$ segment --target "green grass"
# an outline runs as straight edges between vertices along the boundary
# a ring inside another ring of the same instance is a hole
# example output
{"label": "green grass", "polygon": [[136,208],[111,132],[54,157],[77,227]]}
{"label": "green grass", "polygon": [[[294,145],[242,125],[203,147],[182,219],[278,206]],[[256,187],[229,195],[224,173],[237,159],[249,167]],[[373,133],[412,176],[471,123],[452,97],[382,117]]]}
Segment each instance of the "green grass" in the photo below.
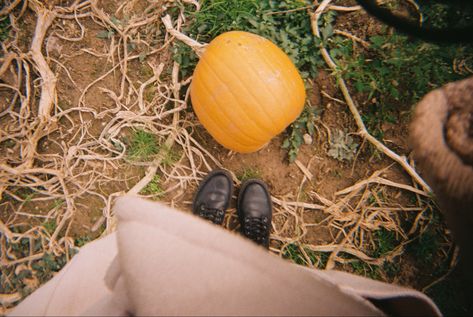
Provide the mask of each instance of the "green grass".
{"label": "green grass", "polygon": [[257,179],[261,178],[261,172],[257,168],[249,167],[245,167],[242,171],[237,174],[237,178],[242,182],[243,182],[249,179]]}
{"label": "green grass", "polygon": [[160,198],[164,195],[164,191],[160,183],[161,180],[159,175],[155,175],[152,180],[148,184],[140,193],[140,194],[147,195],[151,195],[156,198]]}
{"label": "green grass", "polygon": [[128,141],[129,141],[128,149],[127,150],[128,158],[133,161],[148,161],[152,160],[154,156],[158,153],[159,149],[156,137],[151,133],[144,130],[139,129],[133,131]]}
{"label": "green grass", "polygon": [[155,135],[147,131],[140,129],[133,130],[130,137],[126,138],[125,142],[128,144],[127,153],[128,158],[132,161],[144,162],[145,161],[151,161],[156,158],[158,154],[161,155],[161,164],[165,166],[173,166],[181,157],[181,153],[163,144],[159,144],[158,140]]}
{"label": "green grass", "polygon": [[[433,267],[434,262],[436,262],[442,243],[442,237],[446,236],[443,231],[445,227],[441,213],[437,206],[435,206],[429,211],[432,212],[430,222],[426,226],[424,230],[419,237],[407,245],[406,251],[410,254],[421,264],[426,266]],[[435,264],[439,266],[440,262]]]}
{"label": "green grass", "polygon": [[388,253],[394,249],[397,245],[398,244],[397,240],[393,231],[389,231],[386,229],[382,228],[379,230],[374,232],[374,238],[376,246],[375,247],[373,251],[372,249],[372,256],[377,257],[375,258],[380,257]]}
{"label": "green grass", "polygon": [[375,266],[359,260],[355,260],[350,263],[350,265],[352,268],[354,273],[358,275],[368,277],[370,278],[379,280],[380,278],[380,271],[379,267]]}
{"label": "green grass", "polygon": [[75,246],[80,247],[81,247],[88,243],[92,241],[92,238],[88,236],[84,236],[76,238],[75,237],[74,242]]}
{"label": "green grass", "polygon": [[408,246],[408,251],[415,256],[417,260],[424,264],[431,263],[440,247],[439,237],[433,230],[428,230],[423,234],[415,241]]}
{"label": "green grass", "polygon": [[0,19],[0,42],[2,42],[9,38],[10,24],[10,20],[8,16],[6,16],[1,18]]}
{"label": "green grass", "polygon": [[202,9],[193,15],[194,20],[190,30],[192,36],[195,36],[197,40],[201,41],[208,42],[216,36],[224,32],[234,30],[246,30],[251,28],[250,19],[251,21],[258,11],[258,0],[203,0],[201,3]]}
{"label": "green grass", "polygon": [[51,219],[43,223],[43,227],[45,228],[48,233],[52,235],[56,229],[57,228],[57,224],[55,219]]}
{"label": "green grass", "polygon": [[165,166],[173,166],[181,157],[181,153],[180,153],[172,148],[170,148],[165,145],[161,145],[160,147],[159,145],[159,152],[161,153],[162,157],[161,163]]}
{"label": "green grass", "polygon": [[[303,265],[307,266],[309,264],[321,269],[325,268],[328,260],[329,255],[327,253],[319,252],[315,252],[305,247],[304,250],[307,255],[308,259],[304,256],[301,250],[302,246],[294,244],[289,244],[284,248],[283,253],[283,258],[287,259],[298,265]],[[310,263],[307,263],[309,259]]]}

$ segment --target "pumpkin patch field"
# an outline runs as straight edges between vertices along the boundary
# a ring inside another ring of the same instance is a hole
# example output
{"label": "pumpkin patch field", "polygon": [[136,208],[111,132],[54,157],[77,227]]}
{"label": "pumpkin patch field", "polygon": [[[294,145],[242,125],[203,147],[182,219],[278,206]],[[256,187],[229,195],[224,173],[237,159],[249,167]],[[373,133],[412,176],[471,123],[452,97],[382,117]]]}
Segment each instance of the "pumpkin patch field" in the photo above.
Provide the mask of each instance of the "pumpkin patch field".
{"label": "pumpkin patch field", "polygon": [[[173,1],[139,0],[4,0],[0,5],[0,311],[3,315],[58,272],[85,244],[113,232],[116,226],[113,206],[116,198],[126,194],[139,195],[191,213],[192,197],[201,179],[214,168],[228,169],[237,188],[246,179],[259,178],[269,184],[274,210],[269,252],[286,260],[315,269],[335,269],[415,288],[433,297],[442,310],[455,315],[473,312],[457,269],[458,251],[427,183],[412,158],[409,143],[409,124],[416,104],[428,91],[473,74],[473,49],[471,45],[430,43],[403,34],[371,17],[353,0],[177,0]],[[409,0],[387,0],[384,6],[430,25],[443,28],[453,18],[441,0],[425,6]],[[223,224],[230,231],[239,231],[235,206],[231,205]]]}

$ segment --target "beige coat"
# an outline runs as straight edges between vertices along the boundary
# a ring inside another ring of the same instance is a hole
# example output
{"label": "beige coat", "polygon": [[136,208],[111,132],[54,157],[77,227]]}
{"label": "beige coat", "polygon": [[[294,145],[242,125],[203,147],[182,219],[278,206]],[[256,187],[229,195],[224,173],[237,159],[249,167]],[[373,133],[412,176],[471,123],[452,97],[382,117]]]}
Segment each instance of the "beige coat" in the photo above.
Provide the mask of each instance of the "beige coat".
{"label": "beige coat", "polygon": [[251,242],[239,236],[189,214],[175,210],[161,204],[133,197],[122,197],[116,202],[115,211],[118,216],[118,227],[117,232],[87,245],[50,281],[28,297],[12,311],[11,315],[338,315],[440,315],[439,311],[430,299],[420,292],[336,271],[320,271],[290,264]]}

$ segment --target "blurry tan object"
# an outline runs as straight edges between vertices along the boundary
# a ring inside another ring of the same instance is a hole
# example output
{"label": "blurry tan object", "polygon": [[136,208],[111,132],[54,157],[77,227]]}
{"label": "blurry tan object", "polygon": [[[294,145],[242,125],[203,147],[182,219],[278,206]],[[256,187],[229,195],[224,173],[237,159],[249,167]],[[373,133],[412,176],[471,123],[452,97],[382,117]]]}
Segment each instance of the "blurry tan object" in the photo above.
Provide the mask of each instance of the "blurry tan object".
{"label": "blurry tan object", "polygon": [[427,296],[417,291],[333,270],[324,271],[293,265],[273,255],[250,241],[194,216],[157,203],[130,196],[118,198],[114,208],[118,221],[117,231],[103,238],[87,244],[54,278],[30,295],[11,312],[11,316],[132,316],[174,315],[185,316],[276,315],[368,316],[389,314],[399,316],[439,316],[440,312]]}
{"label": "blurry tan object", "polygon": [[473,248],[471,244],[473,237],[473,186],[473,77],[464,80],[448,84],[439,89],[432,91],[421,100],[416,109],[414,119],[411,125],[411,142],[417,163],[438,199],[441,208],[446,216],[448,225],[453,231],[454,236],[461,249],[463,256],[471,263],[473,256]]}

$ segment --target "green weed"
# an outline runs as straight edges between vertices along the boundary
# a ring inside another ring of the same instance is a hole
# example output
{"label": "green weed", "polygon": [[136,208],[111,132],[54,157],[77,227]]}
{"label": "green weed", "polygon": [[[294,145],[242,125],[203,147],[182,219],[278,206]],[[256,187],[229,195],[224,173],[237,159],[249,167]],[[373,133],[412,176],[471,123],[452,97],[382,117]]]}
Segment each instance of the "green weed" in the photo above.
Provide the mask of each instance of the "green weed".
{"label": "green weed", "polygon": [[351,161],[354,157],[357,149],[359,145],[354,139],[354,138],[345,132],[338,129],[332,132],[330,143],[330,147],[327,153],[329,156],[340,161],[345,161],[343,160]]}
{"label": "green weed", "polygon": [[310,263],[308,263],[306,258],[301,251],[301,246],[294,244],[290,244],[285,247],[283,254],[283,258],[288,259],[296,264],[302,265],[306,265],[306,266],[310,264],[318,268],[322,269],[326,266],[328,259],[328,254],[321,252],[315,252],[307,248],[303,248],[307,256]]}
{"label": "green weed", "polygon": [[355,260],[349,263],[352,268],[354,273],[358,275],[368,277],[374,279],[380,279],[380,274],[379,269],[377,266],[371,265],[363,261],[357,260]]}
{"label": "green weed", "polygon": [[[253,0],[244,1],[240,0],[212,1],[202,1],[202,9],[198,12],[189,14],[190,24],[186,30],[192,38],[208,42],[221,33],[234,30],[247,31],[263,36],[278,45],[292,60],[299,69],[304,78],[316,76],[319,67],[323,65],[322,59],[317,55],[317,43],[312,34],[310,20],[306,10],[293,11],[289,15],[282,12],[289,10],[300,9],[311,5],[311,1],[303,0],[284,0],[280,1],[268,0],[257,1]],[[182,62],[185,70],[188,74],[190,68],[195,66],[196,57],[187,49],[179,46],[175,52],[175,60]],[[326,15],[325,20],[333,15],[331,13]]]}
{"label": "green weed", "polygon": [[[31,261],[31,266],[19,272],[15,272],[18,266],[7,266],[3,267],[0,276],[0,288],[4,294],[5,293],[19,292],[24,297],[31,293],[33,290],[27,280],[33,276],[37,277],[40,283],[42,284],[46,282],[51,278],[66,264],[67,260],[65,255],[55,256],[52,254],[44,254],[42,258]],[[42,249],[42,243],[41,238],[33,239],[29,237],[26,237],[17,242],[9,244],[9,253],[19,259],[24,258],[29,256],[31,251],[38,254]],[[18,233],[21,232],[25,232],[19,227],[13,227],[11,230]],[[54,226],[53,221],[46,225],[51,227],[47,230],[51,232]],[[74,253],[71,248],[69,254],[73,255]]]}
{"label": "green weed", "polygon": [[198,61],[198,57],[190,47],[182,43],[177,42],[173,49],[174,50],[173,55],[173,60],[180,65],[180,73],[181,77],[185,78],[189,76],[193,73],[195,67]]}
{"label": "green weed", "polygon": [[55,201],[54,199],[53,206],[53,207],[51,208],[56,209],[60,207],[65,203],[65,201],[61,199],[56,199]]}
{"label": "green weed", "polygon": [[431,230],[427,230],[426,232],[421,235],[418,239],[413,242],[407,247],[407,251],[415,256],[416,260],[423,264],[430,264],[440,247],[439,236],[435,232]]}
{"label": "green weed", "polygon": [[57,227],[57,224],[55,219],[51,219],[43,223],[43,226],[49,234],[53,234]]}
{"label": "green weed", "polygon": [[0,42],[2,42],[9,38],[10,25],[10,21],[9,16],[5,16],[0,19]]}
{"label": "green weed", "polygon": [[464,27],[468,25],[471,25],[473,16],[473,7],[469,1],[455,1],[450,3],[440,0],[422,0],[418,2],[423,18],[423,25],[427,27],[443,28]]}
{"label": "green weed", "polygon": [[394,262],[389,261],[385,261],[383,264],[382,269],[385,273],[387,277],[392,279],[399,275],[401,268],[399,264]]}
{"label": "green weed", "polygon": [[81,247],[88,243],[92,241],[91,237],[87,236],[82,236],[84,237],[79,237],[74,239],[74,242],[75,246],[80,247]]}
{"label": "green weed", "polygon": [[364,121],[371,133],[378,137],[383,137],[381,126],[383,122],[396,124],[400,121],[399,110],[406,106],[410,107],[428,92],[449,82],[461,79],[467,75],[455,73],[452,66],[455,60],[464,60],[472,65],[473,52],[472,47],[461,45],[437,45],[411,39],[406,36],[394,33],[389,35],[377,35],[369,38],[371,45],[368,50],[354,51],[350,40],[337,36],[330,38],[331,56],[338,60],[342,77],[346,79],[352,84],[355,91],[362,94],[363,98],[361,103],[365,105],[362,116]]}
{"label": "green weed", "polygon": [[115,35],[115,31],[111,29],[106,29],[108,30],[103,30],[98,32],[96,35],[97,38],[102,39],[110,39]]}
{"label": "green weed", "polygon": [[173,149],[166,146],[166,145],[163,145],[159,146],[159,151],[162,156],[161,164],[165,166],[171,166],[178,161],[181,157],[181,153],[178,152]]}
{"label": "green weed", "polygon": [[393,231],[389,231],[384,228],[379,229],[381,230],[375,231],[374,235],[376,246],[372,251],[372,255],[375,257],[379,257],[384,255],[388,253],[393,250],[396,246],[397,244],[397,240]]}
{"label": "green weed", "polygon": [[445,234],[442,232],[443,228],[442,224],[443,224],[442,216],[436,206],[432,210],[431,220],[421,235],[416,239],[409,244],[406,249],[408,253],[414,256],[417,261],[422,264],[431,266],[433,261],[435,260],[441,246],[442,242],[442,238]]}
{"label": "green weed", "polygon": [[159,175],[155,175],[152,180],[148,184],[140,193],[144,195],[152,195],[157,198],[159,198],[163,196],[164,192],[163,188],[161,187],[160,182],[161,180]]}
{"label": "green weed", "polygon": [[289,162],[293,162],[297,157],[299,150],[300,146],[304,143],[303,139],[303,135],[307,133],[313,137],[315,131],[314,122],[315,118],[319,115],[319,110],[316,108],[307,106],[297,120],[293,123],[292,123],[288,129],[288,135],[284,140],[282,144],[282,148],[288,150],[288,158]]}
{"label": "green weed", "polygon": [[44,281],[48,280],[53,277],[54,273],[59,272],[62,267],[67,263],[66,257],[65,255],[57,257],[51,254],[46,253],[41,260],[37,261],[32,264],[32,268],[36,271],[36,276],[41,280],[39,281]]}
{"label": "green weed", "polygon": [[139,129],[133,131],[129,140],[129,145],[127,150],[129,159],[133,161],[149,161],[158,153],[159,149],[157,141],[155,136],[151,133],[144,130]]}
{"label": "green weed", "polygon": [[249,21],[257,14],[258,8],[258,1],[254,0],[205,0],[201,2],[202,9],[199,11],[193,14],[193,22],[190,31],[192,36],[202,41],[208,42],[221,33],[233,30],[248,30],[252,27]]}
{"label": "green weed", "polygon": [[261,172],[257,168],[249,167],[245,167],[239,174],[238,172],[237,178],[242,182],[243,182],[249,179],[256,179],[261,178]]}

